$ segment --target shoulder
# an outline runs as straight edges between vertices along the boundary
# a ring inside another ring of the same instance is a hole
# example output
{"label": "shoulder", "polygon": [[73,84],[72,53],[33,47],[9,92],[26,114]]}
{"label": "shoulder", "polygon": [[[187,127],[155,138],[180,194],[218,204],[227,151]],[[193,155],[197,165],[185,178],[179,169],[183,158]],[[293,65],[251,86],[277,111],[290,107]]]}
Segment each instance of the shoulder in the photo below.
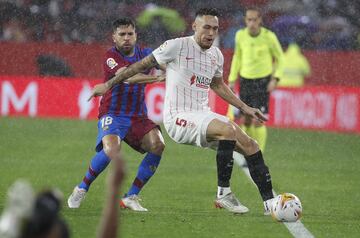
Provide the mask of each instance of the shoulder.
{"label": "shoulder", "polygon": [[112,47],[110,48],[106,51],[104,56],[107,57],[113,57],[118,55],[117,51],[116,51],[115,47]]}
{"label": "shoulder", "polygon": [[163,44],[158,47],[158,50],[161,51],[173,50],[180,49],[180,48],[183,44],[185,40],[185,37],[181,37],[183,38],[176,38],[165,41]]}
{"label": "shoulder", "polygon": [[182,44],[188,40],[190,38],[188,37],[179,37],[181,38],[176,38],[165,41],[164,43],[175,45],[179,46],[180,48],[181,44]]}
{"label": "shoulder", "polygon": [[115,61],[121,60],[121,55],[116,51],[115,47],[111,47],[113,48],[108,49],[105,54],[104,57],[104,61],[106,62],[110,59],[114,60]]}
{"label": "shoulder", "polygon": [[243,33],[244,35],[244,29],[240,29],[236,32],[235,37],[236,38],[237,38],[241,36]]}
{"label": "shoulder", "polygon": [[211,47],[213,48],[211,48],[217,58],[218,58],[219,62],[223,62],[224,61],[224,57],[221,51],[218,47],[214,46]]}
{"label": "shoulder", "polygon": [[243,39],[248,36],[246,28],[241,28],[243,29],[239,29],[236,33],[235,38],[235,40],[239,41],[237,40]]}
{"label": "shoulder", "polygon": [[277,38],[276,34],[272,31],[266,28],[263,27],[261,28],[264,35],[264,37],[273,38]]}
{"label": "shoulder", "polygon": [[120,66],[118,65],[123,65],[125,62],[121,55],[120,54],[115,48],[116,47],[111,47],[113,48],[108,49],[105,54],[103,59],[103,63],[104,67],[108,70],[112,70],[118,67]]}
{"label": "shoulder", "polygon": [[142,47],[137,45],[136,48],[138,50],[145,56],[146,56],[152,53],[153,49],[148,47]]}

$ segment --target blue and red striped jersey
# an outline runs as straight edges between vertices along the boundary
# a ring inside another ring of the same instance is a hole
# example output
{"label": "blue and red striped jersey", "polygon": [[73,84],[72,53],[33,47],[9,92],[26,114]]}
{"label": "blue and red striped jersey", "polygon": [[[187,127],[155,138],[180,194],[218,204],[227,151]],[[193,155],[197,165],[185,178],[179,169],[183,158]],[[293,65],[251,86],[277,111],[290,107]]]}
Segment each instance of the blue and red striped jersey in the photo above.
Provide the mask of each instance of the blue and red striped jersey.
{"label": "blue and red striped jersey", "polygon": [[[116,85],[103,96],[100,102],[98,118],[100,118],[106,114],[112,114],[118,116],[132,117],[135,116],[141,117],[147,115],[147,110],[145,102],[145,84],[130,84],[122,83],[117,85]],[[134,47],[135,53],[131,58],[124,55],[115,47],[113,47],[106,52],[103,64],[104,76],[104,83],[113,77],[119,68],[130,65],[140,60],[153,52],[151,48],[142,48],[137,45]]]}

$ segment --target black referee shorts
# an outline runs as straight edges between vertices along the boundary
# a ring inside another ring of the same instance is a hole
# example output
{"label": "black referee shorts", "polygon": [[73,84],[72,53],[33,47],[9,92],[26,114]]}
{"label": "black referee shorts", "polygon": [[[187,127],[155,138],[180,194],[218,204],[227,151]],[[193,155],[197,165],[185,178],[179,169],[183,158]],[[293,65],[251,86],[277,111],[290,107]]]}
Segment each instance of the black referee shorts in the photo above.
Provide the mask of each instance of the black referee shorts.
{"label": "black referee shorts", "polygon": [[268,114],[269,104],[269,92],[267,92],[267,87],[270,81],[271,77],[271,75],[269,75],[269,76],[261,78],[255,79],[248,79],[241,77],[240,82],[240,99],[248,105],[252,107],[260,109],[264,114]]}

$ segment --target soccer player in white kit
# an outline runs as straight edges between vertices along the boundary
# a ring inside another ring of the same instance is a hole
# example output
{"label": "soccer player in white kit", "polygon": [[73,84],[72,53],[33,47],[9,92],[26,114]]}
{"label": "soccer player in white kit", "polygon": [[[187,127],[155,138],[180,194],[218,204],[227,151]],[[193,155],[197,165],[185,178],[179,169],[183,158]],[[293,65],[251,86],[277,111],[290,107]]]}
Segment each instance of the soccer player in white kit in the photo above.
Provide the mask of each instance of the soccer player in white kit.
{"label": "soccer player in white kit", "polygon": [[248,164],[250,173],[259,190],[264,202],[265,214],[269,214],[269,206],[273,197],[271,178],[268,168],[265,164],[257,143],[249,137],[235,124],[226,117],[211,111],[208,105],[208,97],[210,88],[230,104],[240,109],[243,113],[262,121],[267,120],[260,110],[248,106],[237,97],[223,81],[223,67],[224,59],[220,50],[212,44],[218,32],[219,25],[216,10],[212,8],[204,8],[197,11],[195,20],[192,26],[195,33],[193,36],[185,37],[169,40],[164,43],[144,59],[130,66],[110,80],[105,83],[96,85],[90,98],[102,95],[116,84],[136,74],[159,64],[166,64],[166,90],[163,122],[167,132],[172,139],[178,143],[193,145],[206,148],[212,148],[217,150],[216,160],[217,162],[218,190],[215,202],[216,207],[223,208],[235,213],[245,213],[250,210],[241,203],[230,190],[230,181],[233,165],[233,150],[243,154]]}

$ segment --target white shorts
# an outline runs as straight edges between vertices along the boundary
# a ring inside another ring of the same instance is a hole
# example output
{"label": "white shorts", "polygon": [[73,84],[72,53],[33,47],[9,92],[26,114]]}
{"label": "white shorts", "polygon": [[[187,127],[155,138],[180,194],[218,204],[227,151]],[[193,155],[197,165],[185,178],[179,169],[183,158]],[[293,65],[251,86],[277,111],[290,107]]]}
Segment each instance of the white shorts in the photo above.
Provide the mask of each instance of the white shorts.
{"label": "white shorts", "polygon": [[164,125],[166,130],[168,134],[174,141],[178,143],[183,144],[195,145],[200,147],[216,149],[218,145],[218,141],[209,142],[207,141],[206,134],[208,126],[212,120],[217,119],[224,122],[229,122],[228,118],[222,115],[215,113],[211,111],[203,111],[201,112],[187,112],[179,113],[173,118],[168,120],[164,120]]}

